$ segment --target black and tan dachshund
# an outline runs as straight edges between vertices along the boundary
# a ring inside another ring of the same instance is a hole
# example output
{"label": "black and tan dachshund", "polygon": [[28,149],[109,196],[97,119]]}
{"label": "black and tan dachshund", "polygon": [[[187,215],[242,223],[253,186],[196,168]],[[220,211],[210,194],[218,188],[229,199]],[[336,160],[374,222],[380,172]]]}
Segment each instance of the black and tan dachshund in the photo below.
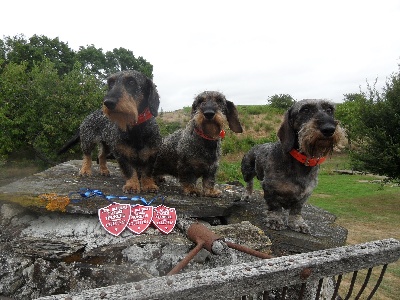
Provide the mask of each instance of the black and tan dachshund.
{"label": "black and tan dachshund", "polygon": [[61,154],[80,141],[82,150],[84,155],[80,175],[85,176],[91,175],[92,153],[96,145],[100,145],[99,157],[100,173],[104,175],[110,175],[106,163],[106,158],[111,153],[116,158],[127,181],[123,187],[123,192],[127,193],[152,192],[158,192],[158,187],[152,176],[153,167],[161,140],[159,129],[154,117],[158,115],[159,97],[156,87],[152,81],[140,72],[130,70],[119,72],[110,76],[107,81],[108,85],[108,91],[104,98],[102,110],[98,110],[87,117],[82,123],[78,132],[58,153]]}

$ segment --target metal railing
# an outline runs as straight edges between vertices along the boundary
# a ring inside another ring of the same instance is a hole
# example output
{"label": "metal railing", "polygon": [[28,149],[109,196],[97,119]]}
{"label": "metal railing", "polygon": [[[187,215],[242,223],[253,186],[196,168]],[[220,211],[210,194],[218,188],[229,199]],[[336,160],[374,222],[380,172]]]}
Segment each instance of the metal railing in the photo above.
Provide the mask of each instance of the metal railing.
{"label": "metal railing", "polygon": [[[339,289],[344,275],[350,272],[352,278],[349,286],[341,297],[347,299],[371,299],[377,290],[386,270],[387,265],[398,260],[400,256],[400,242],[394,238],[371,242],[305,253],[262,260],[206,270],[196,271],[155,278],[138,282],[105,287],[84,291],[78,294],[68,294],[45,297],[40,299],[71,299],[75,300],[86,299],[177,299],[205,299],[209,300],[222,299],[336,299],[339,294]],[[368,269],[364,282],[358,292],[354,289],[356,278],[362,269]],[[383,266],[377,281],[372,282],[371,275],[374,267]],[[368,294],[364,295],[369,284],[373,286]]]}

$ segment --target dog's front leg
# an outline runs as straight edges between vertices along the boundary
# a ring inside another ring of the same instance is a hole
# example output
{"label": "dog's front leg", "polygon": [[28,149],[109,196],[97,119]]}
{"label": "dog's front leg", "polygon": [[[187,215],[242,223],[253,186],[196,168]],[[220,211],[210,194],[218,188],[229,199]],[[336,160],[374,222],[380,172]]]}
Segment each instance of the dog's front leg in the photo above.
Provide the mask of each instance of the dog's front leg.
{"label": "dog's front leg", "polygon": [[85,154],[84,153],[82,166],[79,173],[80,176],[91,176],[92,174],[91,168],[92,164],[92,159],[91,154]]}
{"label": "dog's front leg", "polygon": [[196,184],[197,180],[197,177],[189,171],[190,172],[185,172],[184,170],[180,170],[179,173],[179,179],[183,192],[184,195],[190,195],[201,196],[201,191],[197,188]]}
{"label": "dog's front leg", "polygon": [[109,150],[107,146],[103,143],[102,144],[99,148],[99,153],[98,157],[99,163],[100,174],[104,176],[110,176],[110,172],[107,167],[107,155],[109,154]]}
{"label": "dog's front leg", "polygon": [[139,152],[139,157],[141,166],[140,169],[140,178],[141,188],[142,192],[147,192],[154,193],[158,192],[159,188],[155,181],[153,174],[154,167],[157,155],[158,148],[149,148],[147,147]]}
{"label": "dog's front leg", "polygon": [[126,179],[126,182],[122,189],[124,193],[140,193],[140,184],[138,176],[137,170],[133,168],[131,161],[123,155],[122,156],[119,152],[117,158],[119,166]]}
{"label": "dog's front leg", "polygon": [[274,230],[282,230],[286,229],[286,226],[284,222],[284,216],[282,211],[272,210],[268,210],[266,213],[266,218],[265,220],[266,226]]}
{"label": "dog's front leg", "polygon": [[310,229],[308,225],[306,223],[301,214],[302,205],[303,201],[302,202],[295,206],[291,208],[289,212],[288,223],[288,227],[294,231],[300,232],[303,233],[310,233]]}
{"label": "dog's front leg", "polygon": [[209,197],[222,197],[222,191],[216,188],[215,187],[215,173],[217,172],[213,172],[210,174],[206,174],[208,175],[203,176],[203,192],[204,196]]}
{"label": "dog's front leg", "polygon": [[141,188],[142,192],[147,192],[154,193],[158,192],[159,188],[155,181],[153,176],[152,175],[152,168],[144,168],[146,169],[142,170],[140,182],[141,182]]}
{"label": "dog's front leg", "polygon": [[123,192],[132,194],[135,193],[140,193],[140,184],[136,170],[132,170],[132,176],[128,177],[125,184],[123,187]]}

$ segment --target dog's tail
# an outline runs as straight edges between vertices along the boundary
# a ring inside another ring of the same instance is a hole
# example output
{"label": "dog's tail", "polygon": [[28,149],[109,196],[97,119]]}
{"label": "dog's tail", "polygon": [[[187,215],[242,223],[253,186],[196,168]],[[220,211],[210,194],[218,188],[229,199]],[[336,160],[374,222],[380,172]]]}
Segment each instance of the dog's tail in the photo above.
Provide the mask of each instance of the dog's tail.
{"label": "dog's tail", "polygon": [[69,140],[57,153],[57,155],[60,155],[64,153],[68,150],[74,146],[78,143],[80,142],[80,134],[79,129],[74,136],[74,137]]}

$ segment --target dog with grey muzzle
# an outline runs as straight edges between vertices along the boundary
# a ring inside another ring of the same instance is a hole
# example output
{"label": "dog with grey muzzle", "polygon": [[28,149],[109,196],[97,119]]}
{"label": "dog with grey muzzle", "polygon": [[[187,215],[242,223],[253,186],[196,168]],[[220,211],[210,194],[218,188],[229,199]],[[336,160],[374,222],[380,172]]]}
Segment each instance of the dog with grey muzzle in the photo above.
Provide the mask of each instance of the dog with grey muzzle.
{"label": "dog with grey muzzle", "polygon": [[304,100],[297,102],[285,113],[283,121],[278,131],[279,142],[273,143],[268,143],[255,146],[242,158],[241,169],[244,180],[247,184],[245,198],[249,198],[253,191],[253,180],[256,176],[261,182],[268,208],[266,216],[266,225],[272,229],[281,230],[286,228],[284,209],[289,211],[287,225],[292,230],[305,233],[309,233],[309,227],[301,216],[302,207],[317,185],[319,166],[332,151],[334,147],[340,145],[344,139],[344,132],[334,117],[335,108],[333,103],[323,100]]}
{"label": "dog with grey muzzle", "polygon": [[[177,177],[179,180],[185,195],[201,195],[211,197],[220,197],[222,192],[214,187],[216,174],[221,153],[221,141],[224,135],[224,126],[227,122],[230,129],[237,134],[243,131],[239,120],[237,110],[233,102],[227,100],[222,93],[214,91],[206,91],[196,96],[192,105],[191,118],[186,127],[175,132],[164,138],[155,163],[154,175],[161,175],[168,174]],[[202,178],[202,190],[198,188],[196,183],[199,178]]]}

